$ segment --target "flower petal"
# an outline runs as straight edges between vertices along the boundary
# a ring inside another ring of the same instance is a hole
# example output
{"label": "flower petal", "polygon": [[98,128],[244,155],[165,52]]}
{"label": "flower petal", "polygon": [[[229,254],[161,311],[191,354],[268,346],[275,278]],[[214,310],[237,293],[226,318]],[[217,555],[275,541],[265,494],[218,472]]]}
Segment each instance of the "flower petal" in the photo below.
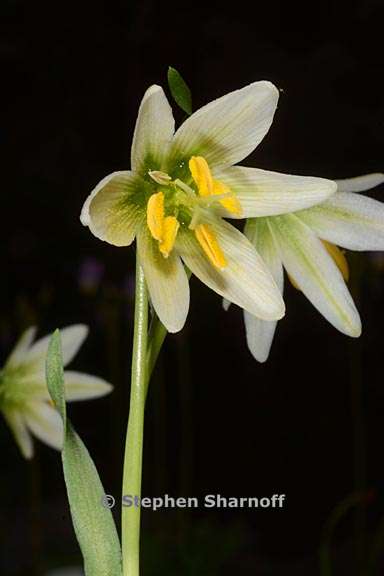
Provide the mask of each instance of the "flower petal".
{"label": "flower petal", "polygon": [[24,419],[22,415],[19,411],[15,410],[4,410],[3,413],[5,419],[11,429],[17,444],[21,451],[23,456],[27,459],[31,459],[33,456],[33,443],[32,438],[26,426]]}
{"label": "flower petal", "polygon": [[183,265],[180,259],[174,251],[166,258],[160,252],[158,242],[151,237],[146,226],[142,226],[138,232],[137,241],[138,251],[140,260],[144,273],[152,304],[160,320],[164,325],[168,331],[173,333],[181,330],[184,325],[189,309],[189,282]]}
{"label": "flower petal", "polygon": [[339,192],[325,202],[306,211],[298,212],[297,216],[310,227],[323,239],[351,250],[384,250],[384,204],[363,195],[347,192]]}
{"label": "flower petal", "polygon": [[203,251],[194,234],[189,230],[180,230],[176,245],[179,253],[190,270],[203,282],[221,296],[263,319],[275,320],[281,318],[284,314],[284,304],[278,289],[265,265],[247,238],[235,228],[226,222],[213,217],[207,214],[203,222],[209,224],[225,256],[227,265],[220,269],[213,266]]}
{"label": "flower petal", "polygon": [[[62,351],[63,365],[65,366],[70,363],[73,358],[77,353],[88,334],[88,326],[81,324],[77,324],[61,329],[60,332],[62,347]],[[51,335],[52,334],[40,339],[30,348],[25,356],[25,362],[33,364],[38,368],[45,370],[45,360]]]}
{"label": "flower petal", "polygon": [[312,206],[324,201],[335,192],[337,187],[335,182],[322,178],[291,175],[251,168],[236,166],[214,171],[214,178],[225,184],[235,195],[240,203],[243,212],[237,216],[222,209],[222,214],[231,218],[237,218],[276,215],[295,211]]}
{"label": "flower petal", "polygon": [[24,413],[25,420],[29,428],[35,436],[48,445],[59,450],[61,450],[63,443],[63,425],[61,417],[57,411],[52,406],[45,402],[31,401],[25,406]]}
{"label": "flower petal", "polygon": [[160,169],[167,154],[174,132],[174,121],[172,110],[164,93],[160,86],[153,85],[146,92],[143,98],[140,106],[135,128],[131,152],[131,167],[133,171],[140,173],[144,175],[150,170],[156,170]]}
{"label": "flower petal", "polygon": [[[267,221],[263,218],[253,219],[248,221],[245,229],[245,234],[257,250],[270,271],[281,293],[283,293],[284,279],[283,266],[273,238],[269,229]],[[265,362],[268,357],[277,325],[277,321],[264,321],[244,311],[244,315],[247,343],[249,349],[254,358],[260,362]]]}
{"label": "flower petal", "polygon": [[355,337],[359,336],[361,332],[361,325],[360,318],[340,271],[322,243],[306,225],[293,213],[268,219],[268,223],[273,234],[278,243],[280,253],[284,267],[304,294],[326,319],[339,330],[345,334]]}
{"label": "flower petal", "polygon": [[65,371],[64,373],[65,391],[66,401],[84,400],[101,397],[111,392],[113,388],[111,384],[96,376],[86,374],[74,371]]}
{"label": "flower petal", "polygon": [[7,360],[5,367],[9,368],[17,366],[22,363],[25,356],[35,337],[37,331],[37,327],[33,326],[24,331],[18,340]]}
{"label": "flower petal", "polygon": [[85,226],[89,226],[90,222],[90,217],[89,208],[90,204],[93,199],[99,192],[101,190],[118,176],[122,178],[125,173],[127,175],[132,174],[128,171],[122,171],[118,172],[114,172],[110,174],[103,178],[91,192],[86,199],[82,207],[80,218],[81,223]]}
{"label": "flower petal", "polygon": [[173,140],[168,167],[170,171],[176,162],[183,158],[187,160],[194,155],[204,157],[210,167],[235,164],[250,154],[262,140],[270,128],[276,108],[279,94],[275,86],[269,82],[263,81],[253,83],[241,89],[230,93],[211,102],[198,110],[183,123],[177,131]]}
{"label": "flower petal", "polygon": [[338,187],[338,191],[343,192],[359,192],[368,190],[375,187],[384,182],[384,174],[380,173],[374,173],[365,175],[352,178],[337,180],[336,181]]}
{"label": "flower petal", "polygon": [[143,216],[143,210],[131,200],[133,194],[143,188],[145,184],[141,178],[129,171],[121,171],[112,173],[100,182],[88,197],[83,206],[80,219],[84,226],[88,226],[95,236],[116,246],[129,246],[134,239],[138,225]]}

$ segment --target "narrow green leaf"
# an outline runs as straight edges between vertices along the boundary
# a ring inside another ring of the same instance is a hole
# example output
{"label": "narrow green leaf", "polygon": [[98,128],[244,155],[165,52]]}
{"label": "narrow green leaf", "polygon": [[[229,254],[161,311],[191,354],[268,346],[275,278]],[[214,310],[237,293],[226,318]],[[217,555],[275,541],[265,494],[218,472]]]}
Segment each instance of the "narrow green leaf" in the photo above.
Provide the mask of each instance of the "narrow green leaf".
{"label": "narrow green leaf", "polygon": [[176,69],[169,67],[167,76],[168,78],[168,83],[170,91],[174,99],[180,108],[189,115],[193,114],[192,113],[192,99],[191,92],[188,86],[182,77]]}
{"label": "narrow green leaf", "polygon": [[51,338],[48,350],[46,365],[47,384],[53,403],[63,419],[64,429],[64,443],[62,453],[63,470],[74,528],[84,559],[84,568],[86,576],[121,576],[122,572],[121,561],[121,549],[114,521],[110,510],[103,505],[105,493],[96,469],[87,449],[73,428],[66,416],[66,408],[64,392],[64,382],[60,335],[58,329]]}

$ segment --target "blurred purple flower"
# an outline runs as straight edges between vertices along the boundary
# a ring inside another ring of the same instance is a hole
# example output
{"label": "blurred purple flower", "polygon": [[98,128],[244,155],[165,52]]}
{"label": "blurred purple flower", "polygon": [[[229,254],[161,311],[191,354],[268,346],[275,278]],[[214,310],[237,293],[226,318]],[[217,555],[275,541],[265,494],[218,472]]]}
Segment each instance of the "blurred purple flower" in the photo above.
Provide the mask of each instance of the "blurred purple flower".
{"label": "blurred purple flower", "polygon": [[93,257],[86,257],[80,264],[78,275],[78,282],[80,290],[86,293],[95,293],[97,290],[103,277],[105,269],[104,264],[97,259]]}

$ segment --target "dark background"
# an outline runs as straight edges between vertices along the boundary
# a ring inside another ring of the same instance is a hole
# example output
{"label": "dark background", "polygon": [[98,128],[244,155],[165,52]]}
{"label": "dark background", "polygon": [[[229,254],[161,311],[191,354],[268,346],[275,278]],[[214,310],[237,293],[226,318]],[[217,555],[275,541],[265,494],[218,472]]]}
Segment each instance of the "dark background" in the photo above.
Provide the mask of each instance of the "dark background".
{"label": "dark background", "polygon": [[[106,399],[70,406],[71,418],[94,458],[108,493],[120,494],[123,441],[128,410],[135,249],[118,249],[98,241],[79,222],[80,209],[89,192],[106,173],[129,167],[130,142],[140,98],[151,83],[165,84],[168,64],[178,68],[192,88],[194,108],[257,79],[272,80],[282,91],[272,130],[245,164],[295,174],[342,178],[384,169],[383,64],[383,8],[381,0],[307,2],[305,6],[290,2],[221,3],[197,2],[173,4],[153,0],[81,3],[3,1],[1,8],[2,113],[2,203],[1,207],[0,358],[4,360],[21,329],[36,322],[42,334],[77,321],[88,323],[92,332],[72,367],[103,376],[115,384],[115,393]],[[142,554],[145,574],[251,574],[267,576],[320,574],[317,552],[332,511],[357,490],[354,507],[346,505],[331,542],[335,574],[363,574],[375,540],[379,558],[383,529],[382,459],[384,259],[368,255],[348,256],[352,269],[351,287],[363,319],[364,335],[356,342],[337,333],[292,286],[286,286],[287,317],[280,323],[269,362],[258,366],[246,349],[241,311],[234,307],[224,314],[219,297],[193,278],[191,308],[187,327],[180,335],[168,337],[152,383],[147,407],[143,494],[197,496],[209,493],[237,496],[268,496],[279,492],[287,495],[284,510],[185,511],[143,512]],[[69,516],[58,453],[36,442],[36,457],[32,463],[23,462],[3,421],[0,428],[2,576],[42,576],[49,568],[82,563]],[[372,574],[380,574],[380,560],[373,563]]]}

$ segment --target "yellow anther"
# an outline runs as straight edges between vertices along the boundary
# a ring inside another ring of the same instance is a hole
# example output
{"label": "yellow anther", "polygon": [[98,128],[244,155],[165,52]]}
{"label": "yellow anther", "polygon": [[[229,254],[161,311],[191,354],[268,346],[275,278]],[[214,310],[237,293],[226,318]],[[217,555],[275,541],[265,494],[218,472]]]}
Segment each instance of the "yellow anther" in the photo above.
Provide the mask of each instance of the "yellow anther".
{"label": "yellow anther", "polygon": [[209,259],[214,266],[218,268],[223,268],[227,266],[227,262],[215,235],[209,225],[205,224],[199,224],[194,231],[197,239],[202,248]]}
{"label": "yellow anther", "polygon": [[159,245],[159,249],[165,258],[169,258],[168,257],[174,246],[178,230],[180,225],[176,217],[172,216],[168,216],[164,219],[163,228],[163,236],[162,240]]}
{"label": "yellow anther", "polygon": [[329,242],[322,240],[323,244],[329,254],[333,259],[335,263],[339,269],[345,281],[349,281],[349,266],[346,258],[343,252],[335,245]]}
{"label": "yellow anther", "polygon": [[[339,269],[345,281],[349,281],[349,266],[346,258],[343,252],[335,245],[329,242],[322,240],[323,245],[329,254],[332,258]],[[288,278],[294,288],[300,290],[300,288],[297,284],[295,280],[288,274]]]}
{"label": "yellow anther", "polygon": [[236,196],[232,193],[230,188],[220,181],[214,180],[207,162],[203,157],[197,156],[192,156],[189,162],[189,167],[194,181],[197,186],[199,195],[203,197],[215,195],[227,195],[228,197],[218,200],[227,211],[233,214],[240,216],[242,212],[241,206]]}
{"label": "yellow anther", "polygon": [[159,249],[163,256],[167,259],[174,245],[179,227],[179,223],[176,217],[172,216],[164,216],[164,194],[160,190],[160,192],[153,194],[149,199],[147,206],[147,224],[153,238],[159,242]]}
{"label": "yellow anther", "polygon": [[225,209],[229,212],[238,216],[242,216],[242,210],[241,205],[239,201],[236,196],[232,193],[230,188],[220,181],[214,180],[213,194],[217,195],[228,194],[228,197],[220,200],[220,202]]}
{"label": "yellow anther", "polygon": [[192,156],[189,161],[189,168],[191,172],[193,179],[197,185],[199,196],[208,196],[213,194],[213,181],[209,166],[207,162],[203,157],[199,156]]}
{"label": "yellow anther", "polygon": [[161,191],[154,194],[149,198],[147,205],[147,224],[153,238],[161,242],[163,238],[164,212],[164,195]]}

